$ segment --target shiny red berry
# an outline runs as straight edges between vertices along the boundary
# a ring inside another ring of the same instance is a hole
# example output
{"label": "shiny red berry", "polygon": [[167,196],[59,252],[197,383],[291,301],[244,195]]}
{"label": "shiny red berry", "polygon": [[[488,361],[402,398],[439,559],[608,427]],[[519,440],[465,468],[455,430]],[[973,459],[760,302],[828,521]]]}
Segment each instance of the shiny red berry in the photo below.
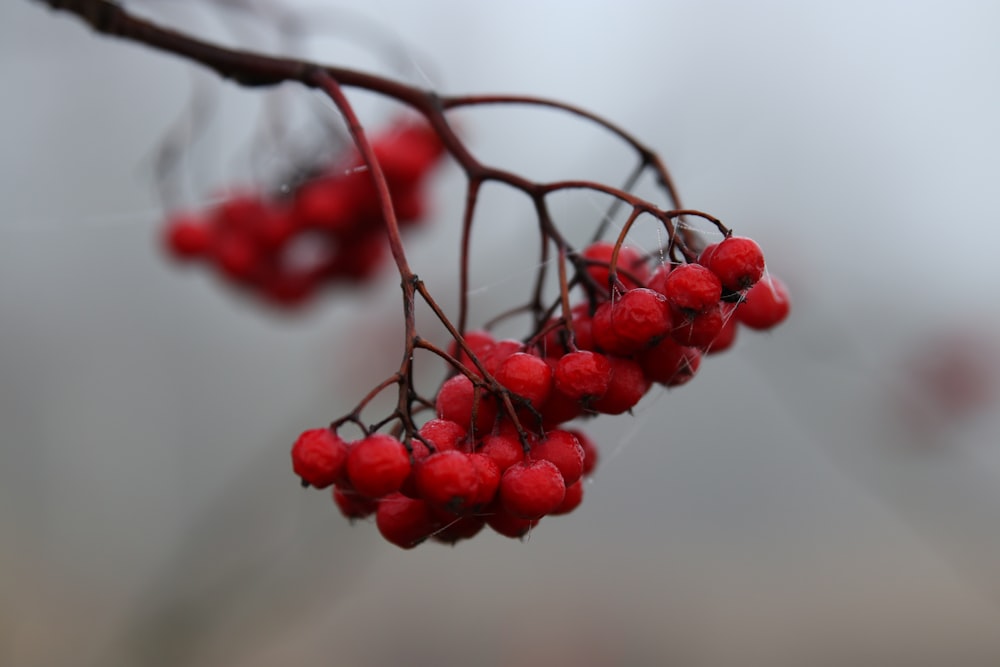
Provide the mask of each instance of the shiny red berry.
{"label": "shiny red berry", "polygon": [[554,376],[554,382],[557,389],[571,399],[578,400],[594,399],[599,398],[605,394],[611,381],[612,364],[605,355],[585,350],[579,350],[566,354],[560,358],[557,364]]}
{"label": "shiny red berry", "polygon": [[347,461],[347,472],[352,485],[358,493],[371,498],[379,498],[399,490],[411,471],[410,455],[405,446],[397,439],[386,434],[373,434],[355,443],[350,450]]}
{"label": "shiny red berry", "polygon": [[563,501],[565,494],[565,482],[557,466],[550,461],[542,460],[526,460],[513,465],[503,473],[500,484],[499,495],[503,508],[512,514],[524,519],[537,519],[552,511]]}
{"label": "shiny red berry", "polygon": [[316,488],[326,488],[338,480],[343,474],[348,456],[348,444],[329,428],[305,430],[296,440],[291,449],[291,455],[294,472],[307,484]]}
{"label": "shiny red berry", "polygon": [[716,244],[707,247],[700,256],[699,262],[718,276],[724,290],[731,292],[737,292],[747,289],[756,283],[763,275],[765,264],[763,254],[758,244],[750,238],[731,236]]}
{"label": "shiny red berry", "polygon": [[763,330],[769,329],[781,323],[788,316],[790,309],[789,293],[785,285],[778,279],[773,276],[768,276],[759,282],[746,293],[745,300],[736,308],[736,318],[744,325],[752,329]]}

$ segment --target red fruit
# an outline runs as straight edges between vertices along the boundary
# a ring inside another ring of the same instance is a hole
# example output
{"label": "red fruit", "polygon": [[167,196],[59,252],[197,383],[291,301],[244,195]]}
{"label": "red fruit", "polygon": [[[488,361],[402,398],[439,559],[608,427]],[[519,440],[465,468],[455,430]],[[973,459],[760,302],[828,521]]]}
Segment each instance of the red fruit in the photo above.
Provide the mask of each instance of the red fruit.
{"label": "red fruit", "polygon": [[[610,302],[609,320],[614,339],[614,350],[609,350],[615,354],[628,355],[646,348],[670,333],[671,327],[671,317],[666,297],[648,288],[638,288],[627,291],[616,302]],[[597,317],[595,313],[595,336],[600,343],[605,334],[598,338],[597,330]]]}
{"label": "red fruit", "polygon": [[693,313],[703,312],[718,304],[722,293],[722,286],[718,277],[711,271],[705,267],[697,264],[686,264],[677,267],[666,276],[663,286],[663,293],[671,306],[680,310]]}
{"label": "red fruit", "polygon": [[431,419],[422,425],[418,434],[433,445],[436,451],[460,449],[467,436],[467,431],[458,423],[445,419]]}
{"label": "red fruit", "polygon": [[409,498],[400,494],[393,494],[380,501],[376,513],[376,524],[380,532],[386,540],[404,549],[411,549],[427,539],[439,526],[437,519],[432,513],[429,505],[423,500]]}
{"label": "red fruit", "polygon": [[738,320],[735,316],[736,307],[732,304],[722,304],[721,308],[721,312],[723,320],[723,326],[719,334],[707,345],[703,348],[706,354],[716,354],[724,351],[732,347],[735,342],[738,326]]}
{"label": "red fruit", "polygon": [[578,481],[567,487],[565,496],[563,502],[554,510],[549,514],[556,515],[562,515],[570,513],[574,510],[581,504],[583,496],[583,480]]}
{"label": "red fruit", "polygon": [[516,435],[498,434],[485,437],[479,452],[492,459],[501,473],[513,465],[523,460],[524,456],[524,450],[522,444]]}
{"label": "red fruit", "polygon": [[555,388],[541,410],[542,418],[542,427],[547,428],[553,428],[582,415],[585,411],[584,403],[578,399],[570,397]]}
{"label": "red fruit", "polygon": [[521,518],[506,511],[499,506],[496,511],[486,516],[487,525],[496,532],[501,535],[512,538],[517,539],[523,538],[537,525],[539,520],[532,520]]}
{"label": "red fruit", "polygon": [[[435,405],[439,418],[450,420],[471,431],[481,433],[491,431],[498,413],[497,400],[485,390],[479,390],[478,395],[471,380],[463,375],[456,375],[445,382],[439,390]],[[475,424],[472,423],[475,414]]]}
{"label": "red fruit", "polygon": [[488,373],[495,375],[502,364],[510,357],[515,354],[523,351],[524,346],[520,341],[513,339],[503,339],[495,343],[481,358],[484,366]]}
{"label": "red fruit", "polygon": [[461,516],[432,507],[431,510],[440,526],[430,537],[436,541],[452,545],[463,539],[470,539],[480,532],[486,524],[485,517],[474,515],[465,515]]}
{"label": "red fruit", "polygon": [[544,360],[536,356],[522,352],[518,352],[513,354],[500,364],[495,374],[496,381],[515,394],[525,399],[536,408],[540,407],[547,399],[552,389],[552,369]]}
{"label": "red fruit", "polygon": [[533,459],[550,461],[556,466],[563,478],[566,486],[572,485],[582,476],[583,472],[585,453],[579,441],[572,433],[562,430],[553,430],[548,432],[542,440],[532,448],[531,455]]}
{"label": "red fruit", "polygon": [[746,293],[745,300],[736,308],[736,319],[749,328],[760,330],[770,329],[783,321],[787,316],[790,310],[790,301],[787,287],[778,279],[773,276],[768,276],[759,282]]}
{"label": "red fruit", "polygon": [[348,444],[329,428],[306,430],[299,436],[291,448],[291,455],[294,472],[307,484],[317,488],[325,488],[333,484],[343,473],[348,456]]}
{"label": "red fruit", "polygon": [[646,287],[666,296],[666,280],[674,268],[679,266],[675,264],[665,263],[659,265],[652,274],[647,282]]}
{"label": "red fruit", "polygon": [[354,520],[366,518],[375,512],[378,507],[378,501],[374,499],[362,496],[352,489],[337,487],[333,489],[332,496],[335,503],[343,515],[353,522]]}
{"label": "red fruit", "polygon": [[681,345],[704,349],[713,343],[721,334],[723,327],[723,319],[720,306],[718,303],[715,307],[704,312],[693,315],[686,314],[676,311],[677,317],[672,333],[673,339]]}
{"label": "red fruit", "polygon": [[347,472],[352,485],[358,493],[371,498],[379,498],[399,490],[411,471],[410,455],[405,446],[397,439],[385,434],[373,434],[355,443],[350,450],[347,461]]}
{"label": "red fruit", "polygon": [[[464,340],[474,355],[482,361],[486,354],[496,345],[496,341],[492,335],[484,331],[470,331],[465,333]],[[478,374],[478,369],[472,361],[470,356],[463,351],[454,340],[449,345],[448,352],[469,370]]]}
{"label": "red fruit", "polygon": [[548,460],[526,460],[513,465],[504,472],[501,478],[499,496],[503,508],[510,513],[524,519],[538,519],[558,507],[565,497],[565,482],[557,466]]}
{"label": "red fruit", "polygon": [[479,484],[479,477],[476,467],[467,455],[459,451],[451,450],[433,454],[422,461],[416,469],[416,484],[421,497],[433,504],[445,507],[451,511],[458,512],[472,507],[478,498]]}
{"label": "red fruit", "polygon": [[495,497],[500,483],[501,471],[495,461],[486,454],[480,452],[468,455],[477,473],[478,483],[477,495],[473,503],[473,507],[482,507],[492,502]]}
{"label": "red fruit", "polygon": [[182,260],[187,260],[203,256],[208,253],[212,245],[212,231],[204,221],[193,215],[178,215],[172,217],[167,225],[164,240],[168,251],[176,258]]}
{"label": "red fruit", "polygon": [[218,267],[224,276],[235,282],[250,282],[255,276],[259,267],[261,254],[255,243],[245,232],[226,232],[215,239],[212,253]]}
{"label": "red fruit", "polygon": [[292,214],[299,226],[324,230],[338,234],[344,234],[357,224],[358,220],[355,200],[351,195],[345,181],[328,177],[305,183],[297,190]]}
{"label": "red fruit", "polygon": [[718,243],[708,246],[701,254],[699,262],[718,276],[724,290],[728,292],[739,292],[752,286],[762,277],[765,265],[763,254],[758,244],[750,238],[731,236]]}
{"label": "red fruit", "polygon": [[622,356],[628,356],[634,351],[632,343],[627,339],[620,336],[614,326],[613,319],[613,309],[616,305],[609,301],[605,301],[600,304],[595,311],[592,320],[592,335],[595,347],[608,354]]}
{"label": "red fruit", "polygon": [[642,367],[634,360],[617,357],[609,357],[612,364],[612,377],[608,390],[603,397],[591,403],[592,410],[606,414],[622,414],[635,406],[648,390],[651,382],[644,376]]}
{"label": "red fruit", "polygon": [[584,452],[584,458],[583,475],[587,476],[591,475],[599,460],[599,452],[594,442],[585,434],[581,431],[577,430],[569,430],[575,436],[580,444]]}
{"label": "red fruit", "polygon": [[647,379],[669,387],[673,387],[683,385],[695,375],[700,364],[701,353],[697,348],[683,346],[670,339],[665,339],[641,355],[638,360]]}
{"label": "red fruit", "polygon": [[[633,289],[644,284],[649,274],[649,270],[642,253],[633,247],[622,245],[619,251],[617,262],[617,271],[619,279],[627,289]],[[582,256],[588,263],[587,272],[597,285],[601,288],[607,290],[609,286],[610,263],[615,243],[601,241],[593,244],[584,250]]]}
{"label": "red fruit", "polygon": [[586,400],[600,398],[606,392],[611,380],[611,363],[605,355],[585,350],[579,350],[565,355],[559,359],[554,376],[554,382],[557,389],[572,400]]}

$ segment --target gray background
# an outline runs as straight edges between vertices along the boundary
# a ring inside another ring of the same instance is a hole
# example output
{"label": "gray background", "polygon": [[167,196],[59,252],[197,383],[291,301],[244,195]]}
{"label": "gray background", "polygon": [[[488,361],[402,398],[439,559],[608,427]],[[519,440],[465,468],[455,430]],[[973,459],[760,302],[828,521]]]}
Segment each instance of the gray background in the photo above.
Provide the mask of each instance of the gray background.
{"label": "gray background", "polygon": [[[1000,5],[988,2],[370,2],[340,11],[318,2],[281,3],[309,21],[317,37],[282,47],[273,28],[274,3],[257,3],[266,20],[195,3],[135,2],[142,12],[223,42],[371,68],[449,92],[517,92],[562,98],[612,118],[662,153],[688,205],[708,211],[763,244],[771,270],[791,285],[795,317],[771,335],[742,336],[733,352],[707,360],[699,377],[681,390],[651,392],[631,417],[603,418],[588,426],[605,455],[580,510],[542,522],[526,544],[486,534],[452,549],[430,544],[405,553],[383,542],[372,525],[347,526],[323,493],[301,491],[288,468],[288,445],[298,432],[342,414],[397,363],[401,329],[396,282],[390,272],[361,294],[331,293],[319,307],[297,317],[275,317],[219,284],[207,270],[179,270],[163,259],[156,243],[164,215],[149,157],[198,87],[213,99],[213,120],[182,166],[182,204],[201,203],[228,185],[260,178],[288,156],[255,136],[263,93],[239,90],[176,59],[93,35],[70,17],[18,0],[0,6],[0,393],[0,663],[7,665],[610,665],[941,665],[996,665],[1000,659],[1000,429],[993,405],[955,417],[943,413],[926,385],[908,379],[914,358],[934,362],[953,349],[940,336],[965,336],[983,344],[970,363],[989,369],[1000,329],[996,185],[1000,172]],[[601,132],[555,113],[492,109],[458,116],[477,155],[535,178],[586,177],[617,182],[632,164],[627,153]],[[532,215],[524,200],[495,188],[487,191],[474,247],[474,318],[485,318],[512,303],[533,268]],[[452,164],[434,182],[435,225],[407,243],[416,269],[450,310],[456,302],[455,242],[463,177]],[[426,65],[420,70],[334,38],[348,31],[362,44],[380,40],[358,17],[375,19]],[[554,203],[561,225],[583,240],[605,202],[583,195]],[[290,86],[266,97],[289,117],[330,114],[316,97]],[[394,110],[368,95],[358,95],[357,106],[374,128]],[[428,334],[443,342],[440,330],[421,313]]]}

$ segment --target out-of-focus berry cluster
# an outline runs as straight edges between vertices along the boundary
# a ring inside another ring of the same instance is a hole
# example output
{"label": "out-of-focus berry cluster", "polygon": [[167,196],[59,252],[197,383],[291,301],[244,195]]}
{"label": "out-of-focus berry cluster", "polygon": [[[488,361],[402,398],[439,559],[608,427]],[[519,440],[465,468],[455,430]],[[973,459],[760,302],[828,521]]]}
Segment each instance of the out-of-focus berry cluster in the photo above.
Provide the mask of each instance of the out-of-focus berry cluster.
{"label": "out-of-focus berry cluster", "polygon": [[[168,252],[178,260],[203,262],[214,266],[222,278],[272,305],[290,307],[305,303],[323,287],[337,283],[365,281],[373,277],[389,258],[384,220],[372,178],[355,152],[334,163],[325,172],[298,185],[293,191],[275,195],[248,191],[233,195],[208,210],[174,214],[167,222],[164,239]],[[401,227],[410,226],[424,219],[426,211],[425,181],[444,154],[440,141],[426,124],[398,123],[372,141],[372,146],[387,180],[396,217]]]}

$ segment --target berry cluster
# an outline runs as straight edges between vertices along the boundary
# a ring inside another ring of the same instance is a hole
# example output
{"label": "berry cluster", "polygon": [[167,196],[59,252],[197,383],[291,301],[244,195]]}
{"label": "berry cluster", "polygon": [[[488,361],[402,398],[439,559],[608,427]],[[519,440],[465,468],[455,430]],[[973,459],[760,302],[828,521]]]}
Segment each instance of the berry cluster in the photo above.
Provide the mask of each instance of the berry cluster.
{"label": "berry cluster", "polygon": [[[342,282],[362,282],[372,277],[387,259],[389,248],[377,192],[360,158],[356,154],[338,162],[324,173],[303,182],[291,193],[274,196],[249,192],[235,195],[208,211],[175,214],[167,223],[164,240],[170,255],[180,260],[200,260],[213,264],[226,280],[253,293],[271,305],[292,307],[306,302],[322,285]],[[424,217],[426,205],[423,185],[430,171],[444,155],[440,141],[426,124],[400,123],[371,143],[385,176],[397,219],[401,226],[417,223]]]}
{"label": "berry cluster", "polygon": [[581,254],[578,278],[588,297],[565,316],[546,320],[527,341],[497,340],[486,331],[470,331],[454,342],[446,355],[458,372],[443,382],[434,401],[436,417],[423,424],[408,443],[377,432],[349,445],[331,429],[307,430],[292,448],[293,467],[305,485],[323,488],[334,484],[334,499],[344,516],[355,519],[373,515],[383,537],[402,548],[412,548],[429,537],[449,543],[476,535],[486,524],[504,536],[523,537],[544,515],[569,513],[583,501],[582,476],[593,471],[597,455],[595,446],[581,431],[562,428],[570,420],[604,414],[620,414],[631,410],[655,383],[674,388],[689,381],[698,370],[703,354],[718,353],[732,346],[738,325],[764,330],[782,322],[789,310],[788,292],[780,281],[766,275],[761,248],[749,238],[730,236],[702,251],[696,262],[665,263],[651,271],[648,258],[630,246],[619,246],[615,262],[615,243],[594,243]]}
{"label": "berry cluster", "polygon": [[331,429],[311,429],[301,434],[292,447],[293,468],[305,485],[321,488],[333,487],[333,499],[343,515],[352,520],[373,516],[383,538],[402,548],[412,548],[428,538],[448,544],[473,537],[486,526],[507,537],[522,537],[546,514],[565,514],[578,507],[583,495],[582,478],[593,470],[597,459],[596,449],[586,436],[576,431],[552,430],[525,448],[515,429],[501,427],[487,437],[475,439],[460,423],[439,417],[426,422],[407,446],[394,436],[375,432],[355,442],[346,442]]}

